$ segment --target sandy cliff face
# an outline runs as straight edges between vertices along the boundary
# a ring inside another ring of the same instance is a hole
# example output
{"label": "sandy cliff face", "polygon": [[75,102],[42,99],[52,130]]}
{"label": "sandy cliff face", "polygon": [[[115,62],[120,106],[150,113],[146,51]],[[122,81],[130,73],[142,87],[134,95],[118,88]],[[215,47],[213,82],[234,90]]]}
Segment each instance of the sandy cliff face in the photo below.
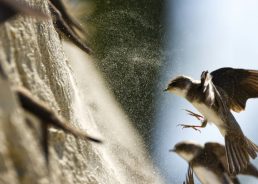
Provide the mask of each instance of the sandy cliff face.
{"label": "sandy cliff face", "polygon": [[[0,62],[9,78],[9,83],[1,78],[0,85],[0,183],[33,183],[92,184],[99,183],[103,184],[162,183],[161,179],[155,171],[142,144],[141,140],[124,113],[109,92],[101,76],[95,68],[94,61],[70,44],[63,45],[51,21],[44,21],[26,17],[19,17],[0,26]],[[49,149],[49,166],[46,162],[41,143],[42,139],[40,121],[22,109],[12,89],[18,86],[25,87],[37,98],[47,103],[51,109],[66,119],[75,126],[86,131],[90,134],[101,138],[105,143],[97,144],[76,138],[57,129],[49,128],[50,135],[48,139]],[[46,1],[29,0],[31,4],[35,5],[48,12]],[[31,119],[29,124],[24,120]]]}

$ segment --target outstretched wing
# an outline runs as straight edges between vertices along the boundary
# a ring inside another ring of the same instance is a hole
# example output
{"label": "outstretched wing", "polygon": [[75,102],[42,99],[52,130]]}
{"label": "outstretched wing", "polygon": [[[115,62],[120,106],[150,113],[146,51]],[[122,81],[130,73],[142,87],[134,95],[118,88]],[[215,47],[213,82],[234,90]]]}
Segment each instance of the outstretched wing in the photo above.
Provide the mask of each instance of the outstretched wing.
{"label": "outstretched wing", "polygon": [[246,105],[246,101],[250,98],[254,98],[258,97],[258,70],[254,70],[238,69],[231,68],[227,67],[229,68],[222,68],[211,72],[212,80],[213,84],[217,87],[219,87],[226,93],[229,98],[229,106],[233,111],[238,112],[244,110]]}
{"label": "outstretched wing", "polygon": [[193,170],[192,169],[190,165],[189,164],[188,170],[186,176],[186,180],[182,183],[185,184],[194,184]]}

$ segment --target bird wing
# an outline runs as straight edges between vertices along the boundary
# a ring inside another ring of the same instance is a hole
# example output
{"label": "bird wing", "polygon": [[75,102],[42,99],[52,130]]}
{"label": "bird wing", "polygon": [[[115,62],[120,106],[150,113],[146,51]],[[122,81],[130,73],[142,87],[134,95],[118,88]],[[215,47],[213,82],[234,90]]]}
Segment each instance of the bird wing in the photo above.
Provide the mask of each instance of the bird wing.
{"label": "bird wing", "polygon": [[208,150],[214,153],[221,163],[224,168],[224,170],[226,170],[229,174],[228,170],[228,166],[226,156],[225,147],[221,144],[214,142],[207,142],[206,144],[205,142],[204,149],[207,150]]}
{"label": "bird wing", "polygon": [[258,70],[257,70],[236,69],[227,67],[228,68],[221,68],[210,73],[212,77],[212,81],[213,83],[216,87],[220,87],[226,94],[229,98],[229,108],[236,112],[239,112],[245,109],[246,103],[246,101],[250,98],[254,98],[258,97]]}
{"label": "bird wing", "polygon": [[192,166],[191,168],[190,163],[188,169],[186,176],[186,180],[182,183],[185,184],[194,184],[194,180]]}
{"label": "bird wing", "polygon": [[204,145],[204,149],[208,150],[212,152],[216,155],[217,159],[219,160],[225,171],[224,178],[225,176],[225,183],[230,182],[228,183],[240,184],[239,180],[238,179],[235,175],[230,175],[229,172],[227,161],[226,153],[225,151],[225,147],[221,144],[214,142],[208,142]]}
{"label": "bird wing", "polygon": [[[210,150],[211,151],[215,154],[222,164],[225,170],[226,170],[228,174],[229,172],[227,164],[227,160],[226,156],[225,147],[221,144],[213,142],[209,142],[204,145],[204,149]],[[253,176],[258,178],[258,169],[251,163],[249,163],[246,168],[247,169],[243,169],[240,173],[241,174]],[[234,177],[230,177],[234,180],[237,178],[233,176]]]}
{"label": "bird wing", "polygon": [[215,97],[214,89],[212,81],[212,76],[207,72],[209,71],[204,71],[203,73],[202,71],[201,78],[201,82],[202,92],[203,92],[205,96],[205,100],[210,106],[213,105]]}

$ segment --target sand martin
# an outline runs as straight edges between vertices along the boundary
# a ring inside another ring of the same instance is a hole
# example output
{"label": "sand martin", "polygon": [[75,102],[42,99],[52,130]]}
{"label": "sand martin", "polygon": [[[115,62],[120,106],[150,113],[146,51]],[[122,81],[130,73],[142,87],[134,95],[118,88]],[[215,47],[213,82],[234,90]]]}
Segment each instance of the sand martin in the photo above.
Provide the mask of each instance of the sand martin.
{"label": "sand martin", "polygon": [[[226,154],[224,146],[218,143],[213,142],[209,142],[202,146],[194,142],[188,141],[184,141],[176,144],[174,148],[170,150],[176,153],[190,164],[189,165],[187,176],[188,180],[185,181],[190,181],[193,183],[193,175],[190,169],[192,169],[195,174],[202,184],[206,184],[210,183],[217,184],[238,184],[239,182],[236,176],[231,176],[227,166]],[[252,164],[248,164],[245,170],[239,173],[241,174],[250,175],[258,178],[258,171]]]}
{"label": "sand martin", "polygon": [[206,71],[202,72],[201,76],[201,80],[194,80],[189,77],[183,76],[179,76],[172,80],[165,90],[180,96],[188,100],[203,116],[202,126],[185,125],[181,125],[185,128],[201,128],[206,126],[208,121],[214,123],[218,128],[225,139],[225,147],[228,165],[230,174],[236,174],[245,169],[249,163],[249,155],[254,159],[257,158],[258,146],[251,142],[243,133],[239,125],[230,110],[237,112],[244,110],[248,99],[258,97],[258,71],[254,70],[250,70],[229,68],[222,68],[209,73]]}

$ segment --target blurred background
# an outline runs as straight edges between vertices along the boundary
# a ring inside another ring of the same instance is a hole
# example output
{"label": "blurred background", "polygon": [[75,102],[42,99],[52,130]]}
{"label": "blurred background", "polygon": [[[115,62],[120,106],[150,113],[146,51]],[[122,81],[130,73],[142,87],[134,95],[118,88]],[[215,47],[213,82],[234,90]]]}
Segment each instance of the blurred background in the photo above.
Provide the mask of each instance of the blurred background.
{"label": "blurred background", "polygon": [[[200,124],[195,119],[187,115],[182,109],[187,109],[197,112],[190,104],[181,98],[162,92],[169,80],[177,75],[183,74],[198,79],[203,70],[212,71],[221,67],[230,67],[258,69],[258,0],[197,0],[193,1],[185,0],[130,0],[126,1],[118,0],[109,1],[105,0],[81,0],[84,6],[76,8],[85,10],[80,16],[85,25],[88,34],[87,38],[94,50],[97,61],[97,65],[102,72],[115,96],[144,139],[152,159],[167,183],[180,183],[184,180],[187,169],[186,162],[174,154],[168,152],[177,142],[190,139],[203,143],[209,141],[224,142],[217,128],[213,125],[209,125],[200,133],[191,129],[183,129],[175,126],[180,123]],[[256,121],[258,117],[256,113],[258,106],[258,100],[249,100],[245,112],[238,114],[234,114],[247,137],[258,144],[257,130],[258,126]],[[240,176],[242,183],[258,183],[254,178]],[[70,1],[76,5],[78,1]]]}

